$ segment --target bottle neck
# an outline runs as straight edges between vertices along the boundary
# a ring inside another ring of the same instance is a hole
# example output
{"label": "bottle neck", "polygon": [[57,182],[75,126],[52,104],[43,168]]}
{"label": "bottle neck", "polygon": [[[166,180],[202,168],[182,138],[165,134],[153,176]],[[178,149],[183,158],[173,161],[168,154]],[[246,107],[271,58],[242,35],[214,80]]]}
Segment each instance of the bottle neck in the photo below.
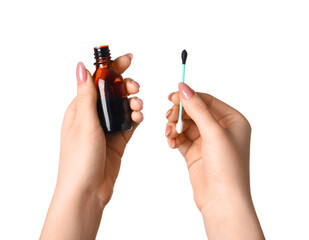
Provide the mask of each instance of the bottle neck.
{"label": "bottle neck", "polygon": [[94,53],[96,61],[94,64],[94,66],[95,64],[97,69],[100,68],[106,68],[111,66],[112,62],[110,54],[109,47],[107,46],[100,46],[102,47],[98,47],[94,48]]}
{"label": "bottle neck", "polygon": [[112,60],[108,59],[110,60],[104,60],[98,59],[100,60],[95,60],[97,61],[93,64],[96,65],[96,69],[103,68],[107,68],[111,67],[112,63]]}

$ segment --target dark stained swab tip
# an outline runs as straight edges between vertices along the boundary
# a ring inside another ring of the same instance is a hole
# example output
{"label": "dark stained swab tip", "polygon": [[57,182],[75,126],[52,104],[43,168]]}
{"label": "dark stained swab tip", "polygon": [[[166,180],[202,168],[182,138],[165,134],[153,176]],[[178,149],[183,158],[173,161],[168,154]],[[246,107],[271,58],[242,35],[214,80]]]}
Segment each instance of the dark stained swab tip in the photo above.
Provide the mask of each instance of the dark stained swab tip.
{"label": "dark stained swab tip", "polygon": [[187,51],[185,50],[183,50],[181,56],[182,60],[182,64],[186,64],[187,55]]}

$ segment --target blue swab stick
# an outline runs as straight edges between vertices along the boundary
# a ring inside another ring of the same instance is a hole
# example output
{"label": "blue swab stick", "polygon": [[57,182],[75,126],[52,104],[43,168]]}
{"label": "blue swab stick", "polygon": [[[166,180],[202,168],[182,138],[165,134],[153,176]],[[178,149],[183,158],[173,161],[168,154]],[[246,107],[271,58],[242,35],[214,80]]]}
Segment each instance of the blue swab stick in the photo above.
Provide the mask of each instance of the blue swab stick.
{"label": "blue swab stick", "polygon": [[[179,114],[178,121],[176,125],[176,130],[178,133],[178,134],[182,133],[183,128],[182,115],[183,107],[181,102],[180,101]],[[185,77],[185,67],[187,56],[187,51],[185,50],[183,50],[181,55],[182,61],[182,81],[180,82],[184,83]]]}

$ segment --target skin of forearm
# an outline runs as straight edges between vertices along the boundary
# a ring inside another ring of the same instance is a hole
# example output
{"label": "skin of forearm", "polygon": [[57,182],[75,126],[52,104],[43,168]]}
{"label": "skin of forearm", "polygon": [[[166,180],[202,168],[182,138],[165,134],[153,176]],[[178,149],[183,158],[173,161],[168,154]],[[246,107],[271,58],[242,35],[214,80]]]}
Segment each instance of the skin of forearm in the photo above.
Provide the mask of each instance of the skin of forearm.
{"label": "skin of forearm", "polygon": [[45,222],[41,235],[40,240],[49,240],[53,239],[62,240],[76,240],[81,239],[86,240],[95,239],[100,223],[104,207],[104,205],[95,192],[87,192],[73,191],[66,188],[56,187],[56,188]]}
{"label": "skin of forearm", "polygon": [[205,227],[207,235],[209,240],[251,240],[263,240],[265,239],[252,202],[251,196],[244,196],[236,193],[232,193],[223,198],[217,199],[210,203],[206,209],[202,209],[202,213]]}

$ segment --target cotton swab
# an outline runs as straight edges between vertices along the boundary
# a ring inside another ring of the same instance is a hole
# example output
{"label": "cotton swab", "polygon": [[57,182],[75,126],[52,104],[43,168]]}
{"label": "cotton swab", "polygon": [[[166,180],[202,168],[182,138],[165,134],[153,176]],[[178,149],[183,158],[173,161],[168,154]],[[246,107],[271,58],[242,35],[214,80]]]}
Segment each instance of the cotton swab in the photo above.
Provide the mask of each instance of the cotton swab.
{"label": "cotton swab", "polygon": [[[178,121],[176,125],[176,130],[178,134],[182,133],[183,129],[182,113],[183,109],[182,103],[180,101],[179,114]],[[182,81],[180,82],[184,83],[185,77],[185,67],[187,56],[187,51],[185,50],[183,50],[181,55],[182,61]]]}

